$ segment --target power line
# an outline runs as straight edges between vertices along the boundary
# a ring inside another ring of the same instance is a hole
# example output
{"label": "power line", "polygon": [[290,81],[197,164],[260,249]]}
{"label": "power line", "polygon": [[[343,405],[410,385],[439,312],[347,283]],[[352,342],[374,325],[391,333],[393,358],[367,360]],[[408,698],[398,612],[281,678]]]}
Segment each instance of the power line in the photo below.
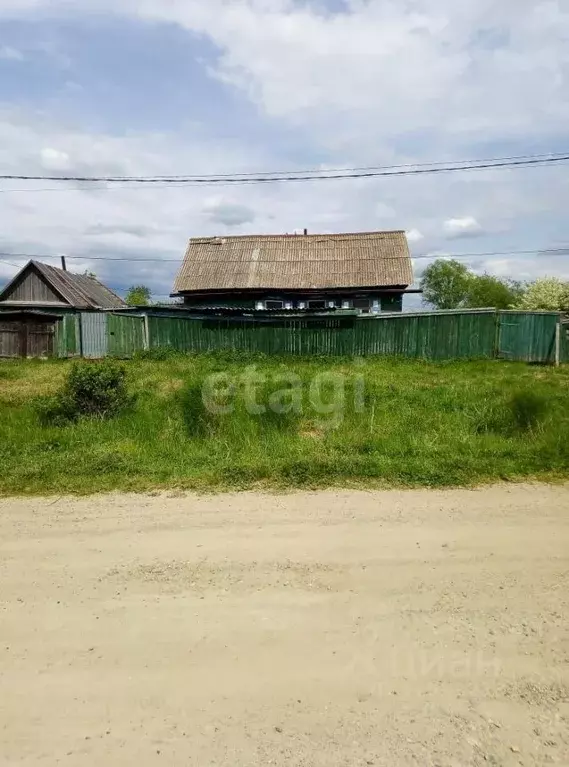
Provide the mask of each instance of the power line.
{"label": "power line", "polygon": [[[59,259],[64,254],[67,260],[73,260],[115,262],[150,263],[181,263],[184,258],[149,258],[90,256],[71,256],[67,253],[63,254],[27,253],[14,253],[0,252],[0,256],[5,256],[16,259],[34,259],[38,258]],[[487,252],[426,254],[410,257],[414,260],[444,258],[470,258],[523,255],[544,255],[555,257],[569,256],[569,247],[525,250],[508,250]],[[400,260],[400,256],[382,257],[382,260]],[[17,267],[16,263],[11,265]]]}
{"label": "power line", "polygon": [[[158,175],[149,177],[164,180],[181,180],[193,178],[216,179],[225,179],[270,176],[305,175],[312,174],[357,172],[394,169],[431,167],[449,165],[469,165],[475,163],[481,163],[501,161],[509,161],[535,159],[547,159],[569,154],[569,152],[551,152],[547,153],[518,155],[498,158],[484,158],[450,161],[434,161],[419,163],[408,163],[388,165],[375,165],[355,167],[325,168],[318,168],[298,170],[263,171],[222,174],[194,174]],[[137,180],[137,176],[116,176],[116,180]]]}
{"label": "power line", "polygon": [[[204,178],[221,178],[267,176],[283,176],[293,174],[305,175],[310,174],[336,173],[411,168],[418,168],[451,165],[469,165],[475,163],[484,163],[488,162],[554,158],[569,154],[569,152],[550,152],[548,153],[517,155],[498,158],[484,158],[450,161],[434,161],[419,163],[408,163],[389,165],[378,165],[354,167],[328,168],[323,168],[293,171],[289,170],[279,171],[268,171],[226,174],[199,174]],[[158,178],[183,178],[190,177],[189,173],[187,176],[161,176]]]}
{"label": "power line", "polygon": [[324,171],[317,175],[308,175],[316,171],[301,172],[297,171],[284,175],[274,174],[263,176],[249,176],[245,174],[214,176],[61,176],[0,174],[0,180],[9,181],[41,181],[87,183],[157,185],[165,186],[170,185],[185,186],[244,185],[289,182],[307,182],[314,181],[421,175],[429,175],[461,171],[545,166],[569,161],[569,152],[552,156],[522,156],[518,159],[497,158],[485,161],[472,161],[460,164],[455,163],[408,166],[387,166],[373,170],[348,169],[337,173]]}

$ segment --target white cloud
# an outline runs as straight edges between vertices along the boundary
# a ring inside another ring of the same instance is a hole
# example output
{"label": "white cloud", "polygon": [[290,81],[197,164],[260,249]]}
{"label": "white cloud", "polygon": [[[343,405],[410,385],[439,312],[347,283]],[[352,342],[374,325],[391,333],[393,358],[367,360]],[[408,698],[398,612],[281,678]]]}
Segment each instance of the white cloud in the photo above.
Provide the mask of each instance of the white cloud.
{"label": "white cloud", "polygon": [[503,258],[496,258],[498,259],[485,260],[477,264],[475,271],[480,274],[487,273],[500,278],[512,276],[511,275],[518,267],[516,263],[513,259]]}
{"label": "white cloud", "polygon": [[7,60],[16,61],[21,62],[25,60],[24,54],[19,50],[10,46],[0,46],[0,59]]}
{"label": "white cloud", "polygon": [[406,232],[407,239],[409,243],[413,244],[418,242],[424,239],[424,235],[417,229],[411,229]]}
{"label": "white cloud", "polygon": [[69,169],[70,165],[70,158],[68,153],[48,147],[41,150],[40,154],[41,158],[41,164],[44,169],[52,171],[64,171]]}
{"label": "white cloud", "polygon": [[[391,0],[347,0],[345,13],[324,13],[309,5],[289,0],[170,0],[82,0],[83,12],[106,12],[150,20],[168,22],[208,37],[220,50],[220,57],[210,69],[216,76],[244,92],[270,116],[286,119],[322,136],[321,140],[332,145],[351,143],[358,135],[363,151],[389,149],[382,139],[409,130],[434,130],[456,141],[460,134],[492,136],[542,134],[561,127],[569,117],[567,55],[569,13],[563,4],[549,0],[482,0],[436,0],[418,0],[404,4]],[[35,9],[60,14],[68,7],[67,0],[2,0],[0,16],[24,17]],[[357,126],[366,124],[364,140]]]}
{"label": "white cloud", "polygon": [[221,224],[227,227],[235,227],[254,222],[256,217],[255,211],[250,207],[219,197],[206,199],[203,206],[203,211],[209,219],[217,224]]}
{"label": "white cloud", "polygon": [[445,221],[443,227],[446,234],[449,238],[463,238],[477,236],[481,234],[482,228],[474,216],[466,216],[461,218],[452,218]]}

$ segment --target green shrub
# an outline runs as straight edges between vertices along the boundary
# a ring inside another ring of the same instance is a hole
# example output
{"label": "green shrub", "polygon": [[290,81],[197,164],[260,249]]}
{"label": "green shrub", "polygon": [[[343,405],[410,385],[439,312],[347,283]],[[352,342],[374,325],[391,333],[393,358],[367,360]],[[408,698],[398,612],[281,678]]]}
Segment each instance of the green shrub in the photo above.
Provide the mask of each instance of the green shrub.
{"label": "green shrub", "polygon": [[105,418],[115,415],[127,406],[131,401],[128,392],[126,380],[126,368],[112,359],[93,363],[86,362],[74,364],[69,372],[63,394],[65,398],[69,398],[79,416],[83,415],[101,417]]}
{"label": "green shrub", "polygon": [[72,421],[76,420],[78,416],[73,403],[69,398],[62,393],[56,395],[37,398],[34,403],[34,408],[42,426],[63,426]]}
{"label": "green shrub", "polygon": [[133,399],[128,392],[126,380],[126,371],[123,365],[111,360],[97,362],[75,362],[69,372],[62,391],[54,396],[39,398],[34,406],[42,424],[62,425],[67,422],[74,421],[81,417],[109,418],[114,416],[131,404]]}

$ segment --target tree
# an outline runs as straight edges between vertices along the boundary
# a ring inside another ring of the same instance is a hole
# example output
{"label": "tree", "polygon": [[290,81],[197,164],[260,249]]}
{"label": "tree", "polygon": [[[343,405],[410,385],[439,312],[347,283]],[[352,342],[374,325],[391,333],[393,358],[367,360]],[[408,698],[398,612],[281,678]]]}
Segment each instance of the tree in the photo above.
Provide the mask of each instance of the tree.
{"label": "tree", "polygon": [[128,290],[126,297],[126,303],[130,306],[149,306],[151,299],[151,291],[147,286],[141,285],[133,286]]}
{"label": "tree", "polygon": [[528,285],[527,289],[516,304],[516,308],[532,311],[544,310],[547,311],[569,311],[569,283],[565,282],[558,278],[546,278],[536,280]]}
{"label": "tree", "polygon": [[464,306],[467,300],[470,283],[472,276],[467,267],[455,260],[447,260],[439,259],[424,270],[421,282],[421,287],[423,291],[423,301],[432,305],[437,309],[455,309]]}
{"label": "tree", "polygon": [[466,299],[465,306],[469,308],[485,308],[508,309],[512,308],[522,298],[524,291],[523,286],[519,283],[508,280],[502,280],[489,274],[485,274],[480,276],[471,275]]}

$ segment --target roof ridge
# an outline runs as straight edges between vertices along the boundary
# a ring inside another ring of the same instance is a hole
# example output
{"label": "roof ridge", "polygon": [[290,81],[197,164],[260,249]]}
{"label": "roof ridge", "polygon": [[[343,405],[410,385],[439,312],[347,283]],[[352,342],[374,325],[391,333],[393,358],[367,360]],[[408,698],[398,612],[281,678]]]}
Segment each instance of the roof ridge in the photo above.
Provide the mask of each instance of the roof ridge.
{"label": "roof ridge", "polygon": [[290,234],[285,233],[277,234],[255,234],[233,235],[221,235],[199,236],[190,238],[190,241],[201,241],[230,240],[259,239],[294,239],[317,238],[351,238],[398,234],[405,234],[406,230],[402,229],[396,229],[394,230],[378,230],[355,232],[329,233]]}

